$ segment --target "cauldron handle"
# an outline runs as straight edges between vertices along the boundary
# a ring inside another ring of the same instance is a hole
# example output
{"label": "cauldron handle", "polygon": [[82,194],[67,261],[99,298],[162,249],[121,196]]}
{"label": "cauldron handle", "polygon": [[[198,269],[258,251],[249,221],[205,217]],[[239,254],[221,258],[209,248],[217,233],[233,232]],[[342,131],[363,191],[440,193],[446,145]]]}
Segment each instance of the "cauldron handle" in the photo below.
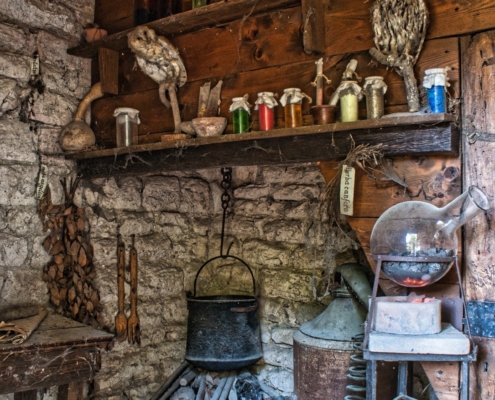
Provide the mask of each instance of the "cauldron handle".
{"label": "cauldron handle", "polygon": [[196,297],[196,284],[200,273],[205,266],[211,262],[220,258],[224,259],[229,258],[235,259],[236,260],[242,263],[248,270],[250,274],[252,279],[253,291],[253,296],[257,295],[256,294],[256,290],[255,281],[254,275],[251,269],[247,263],[238,257],[231,255],[219,255],[219,256],[212,258],[208,260],[201,266],[196,275],[194,282],[194,286],[193,297]]}

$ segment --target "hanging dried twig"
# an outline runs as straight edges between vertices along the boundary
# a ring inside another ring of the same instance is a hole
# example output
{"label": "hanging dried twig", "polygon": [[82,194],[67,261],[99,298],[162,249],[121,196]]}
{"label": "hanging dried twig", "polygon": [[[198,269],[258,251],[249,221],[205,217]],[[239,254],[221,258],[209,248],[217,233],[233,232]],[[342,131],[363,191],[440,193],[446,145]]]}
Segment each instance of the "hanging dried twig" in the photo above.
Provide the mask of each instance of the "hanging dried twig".
{"label": "hanging dried twig", "polygon": [[413,68],[418,58],[425,39],[428,22],[428,13],[424,0],[376,0],[371,9],[373,30],[375,35],[374,40],[376,48],[369,49],[371,56],[381,63],[395,69],[398,74],[404,78],[406,89],[409,111],[414,112],[418,111],[420,106],[417,84]]}

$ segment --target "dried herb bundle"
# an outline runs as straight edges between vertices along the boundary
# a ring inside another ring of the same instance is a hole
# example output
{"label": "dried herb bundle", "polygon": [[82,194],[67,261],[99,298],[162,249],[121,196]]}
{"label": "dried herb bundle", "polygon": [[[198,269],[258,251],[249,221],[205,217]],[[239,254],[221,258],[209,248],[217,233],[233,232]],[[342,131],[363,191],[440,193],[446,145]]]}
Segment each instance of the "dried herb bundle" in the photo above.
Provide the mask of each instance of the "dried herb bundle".
{"label": "dried herb bundle", "polygon": [[406,88],[409,111],[414,112],[418,111],[420,106],[417,84],[413,68],[418,58],[425,39],[428,22],[428,13],[424,0],[376,0],[371,9],[372,25],[375,35],[374,40],[376,48],[369,49],[371,56],[381,63],[395,69],[398,74],[403,77]]}
{"label": "dried herb bundle", "polygon": [[94,328],[102,326],[100,315],[101,308],[99,292],[92,283],[96,273],[93,263],[93,249],[89,240],[89,222],[84,209],[77,207],[73,202],[74,194],[79,181],[78,177],[73,183],[64,179],[62,183],[65,195],[65,204],[54,205],[51,200],[51,196],[49,186],[38,208],[41,218],[44,223],[44,232],[49,231],[49,236],[43,241],[43,246],[53,259],[43,268],[43,278],[50,292],[50,303],[56,307],[56,312],[60,314],[86,324],[91,324]]}

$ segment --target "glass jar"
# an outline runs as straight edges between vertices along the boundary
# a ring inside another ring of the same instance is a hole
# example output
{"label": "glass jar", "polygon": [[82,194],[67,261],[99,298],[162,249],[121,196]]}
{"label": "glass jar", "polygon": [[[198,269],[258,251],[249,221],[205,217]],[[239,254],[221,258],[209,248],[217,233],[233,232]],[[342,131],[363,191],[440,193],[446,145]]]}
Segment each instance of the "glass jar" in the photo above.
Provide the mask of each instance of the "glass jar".
{"label": "glass jar", "polygon": [[117,147],[125,147],[138,144],[138,124],[140,123],[139,116],[139,111],[135,109],[131,108],[117,108],[114,112],[114,117],[116,117],[116,143]]}
{"label": "glass jar", "polygon": [[265,131],[274,129],[275,117],[274,109],[278,104],[275,98],[275,94],[272,92],[260,92],[257,99],[255,103],[255,109],[258,110],[259,123],[261,131]]}
{"label": "glass jar", "polygon": [[371,76],[366,78],[363,87],[363,91],[366,97],[367,119],[377,119],[381,118],[384,114],[384,95],[387,90],[387,85],[383,82],[383,77],[379,76]]}
{"label": "glass jar", "polygon": [[232,115],[233,129],[233,133],[235,134],[247,132],[249,129],[250,124],[249,120],[250,114],[250,109],[251,105],[247,102],[248,94],[243,97],[237,97],[232,99],[232,103],[229,109]]}
{"label": "glass jar", "polygon": [[428,101],[429,106],[432,113],[445,113],[447,108],[446,105],[446,87],[449,86],[448,79],[446,74],[447,68],[433,68],[425,71],[425,76],[423,81],[423,85],[426,89]]}
{"label": "glass jar", "polygon": [[207,4],[207,0],[192,0],[192,8],[194,9],[199,7],[206,6]]}
{"label": "glass jar", "polygon": [[[455,257],[458,247],[456,230],[482,211],[487,211],[490,207],[489,201],[484,192],[472,185],[469,189],[443,208],[438,208],[430,203],[415,201],[408,201],[394,205],[382,214],[373,228],[370,240],[372,256],[382,255],[399,258],[398,260],[384,261],[382,265],[382,271],[387,277],[400,285],[410,287],[419,287],[428,285],[441,279],[454,263],[444,258]],[[411,257],[418,260],[411,261]]]}
{"label": "glass jar", "polygon": [[288,128],[299,127],[303,125],[302,114],[302,102],[304,98],[308,99],[309,103],[311,103],[312,99],[298,88],[288,88],[284,89],[284,93],[281,98],[280,102],[284,108],[285,127]]}

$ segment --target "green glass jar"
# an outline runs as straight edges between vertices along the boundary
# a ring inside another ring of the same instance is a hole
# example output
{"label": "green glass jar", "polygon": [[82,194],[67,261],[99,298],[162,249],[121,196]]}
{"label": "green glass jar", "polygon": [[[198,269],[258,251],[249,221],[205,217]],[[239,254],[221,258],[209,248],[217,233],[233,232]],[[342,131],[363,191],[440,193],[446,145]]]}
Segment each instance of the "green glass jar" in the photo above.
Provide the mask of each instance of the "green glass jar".
{"label": "green glass jar", "polygon": [[207,0],[192,0],[192,7],[193,9],[207,5]]}
{"label": "green glass jar", "polygon": [[232,99],[232,103],[229,109],[232,115],[233,131],[234,134],[243,133],[248,131],[250,126],[250,120],[249,122],[250,114],[250,107],[251,107],[247,101],[247,94],[243,97],[237,97]]}

